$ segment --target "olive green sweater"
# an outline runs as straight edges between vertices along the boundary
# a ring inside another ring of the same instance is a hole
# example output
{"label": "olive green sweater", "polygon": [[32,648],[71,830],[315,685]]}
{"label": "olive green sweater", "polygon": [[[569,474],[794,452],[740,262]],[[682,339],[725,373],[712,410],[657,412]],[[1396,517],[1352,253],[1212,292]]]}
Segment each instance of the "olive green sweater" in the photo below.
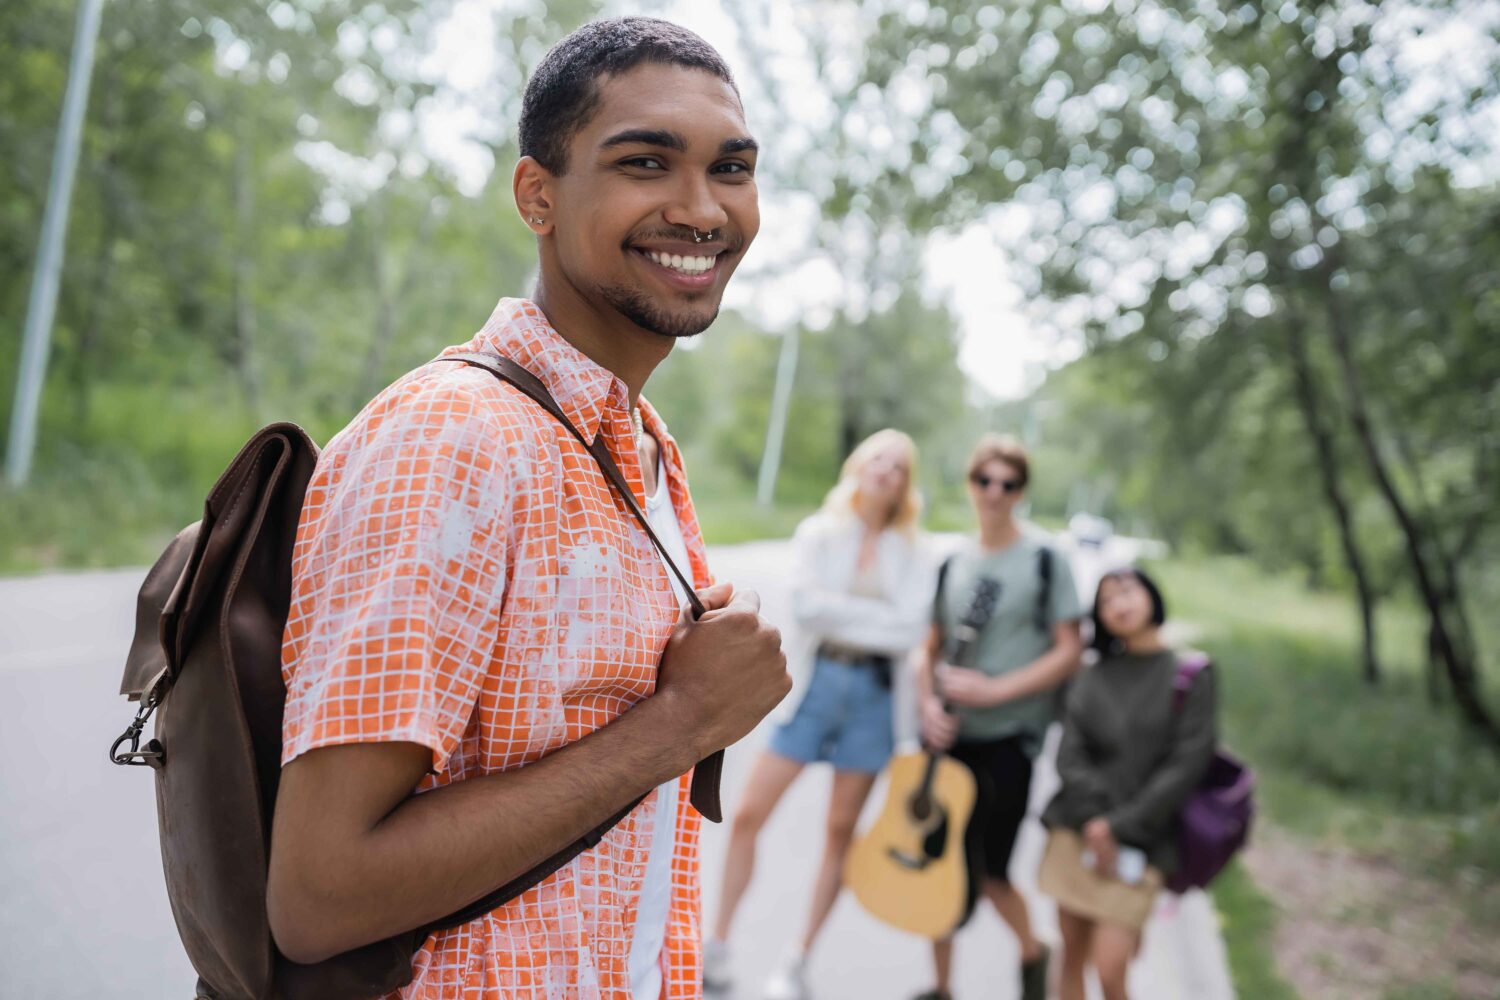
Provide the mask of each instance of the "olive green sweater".
{"label": "olive green sweater", "polygon": [[1124,654],[1108,656],[1078,675],[1069,694],[1057,764],[1062,786],[1043,813],[1043,823],[1078,830],[1095,817],[1105,816],[1118,841],[1144,850],[1151,863],[1166,874],[1176,867],[1176,815],[1206,773],[1216,748],[1216,683],[1212,667],[1198,674],[1179,711],[1174,709],[1174,682],[1180,657],[1173,650],[1142,655]]}

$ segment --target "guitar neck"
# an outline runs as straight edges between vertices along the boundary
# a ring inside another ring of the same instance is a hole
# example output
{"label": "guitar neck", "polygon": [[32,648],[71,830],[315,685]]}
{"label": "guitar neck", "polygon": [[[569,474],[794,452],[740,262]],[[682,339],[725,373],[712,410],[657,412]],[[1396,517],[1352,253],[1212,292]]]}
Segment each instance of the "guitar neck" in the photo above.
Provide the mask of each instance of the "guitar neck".
{"label": "guitar neck", "polygon": [[931,794],[939,759],[945,755],[941,752],[928,748],[926,752],[926,760],[922,778],[913,795],[911,801],[915,804],[918,815],[924,816],[931,803]]}
{"label": "guitar neck", "polygon": [[[980,632],[989,621],[994,612],[1000,589],[999,581],[986,577],[981,577],[970,606],[948,637],[945,652],[945,662],[958,666],[967,666],[970,655],[980,636]],[[919,795],[925,797],[929,791],[939,754],[929,748],[926,769]],[[931,673],[933,694],[941,701],[944,712],[952,714],[955,708],[943,695],[940,681],[935,671]]]}
{"label": "guitar neck", "polygon": [[[972,634],[956,638],[949,644],[946,659],[947,663],[955,665],[965,665],[969,654],[974,644],[975,638]],[[933,692],[942,702],[944,711],[951,714],[955,707],[944,698],[941,687],[941,681],[933,670],[932,677]],[[975,630],[967,629],[971,633]]]}

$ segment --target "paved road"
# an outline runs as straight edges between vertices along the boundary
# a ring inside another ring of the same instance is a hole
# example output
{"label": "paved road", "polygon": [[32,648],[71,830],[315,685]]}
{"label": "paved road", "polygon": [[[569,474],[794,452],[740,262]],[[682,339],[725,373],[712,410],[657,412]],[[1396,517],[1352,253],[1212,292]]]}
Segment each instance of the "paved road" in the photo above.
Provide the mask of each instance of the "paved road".
{"label": "paved road", "polygon": [[[150,770],[115,768],[105,751],[133,713],[115,692],[133,621],[134,595],[144,571],[125,571],[0,580],[0,872],[0,997],[33,1000],[157,1000],[190,996],[193,977],[177,943],[160,874]],[[732,1000],[757,1000],[763,976],[797,935],[817,855],[829,774],[813,769],[795,785],[768,826],[761,847],[762,868],[748,895],[735,934],[740,985]],[[906,997],[926,984],[926,945],[876,923],[846,896],[835,910],[812,964],[812,981],[820,1000],[876,1000]],[[1133,985],[1141,1000],[1217,1000],[1230,996],[1216,921],[1207,899],[1196,895],[1155,919]],[[959,939],[958,984],[960,998],[1013,999],[1015,951],[993,913],[983,909]],[[784,543],[760,543],[715,551],[718,576],[763,590],[767,615],[785,621],[787,596],[776,583],[788,560]],[[725,775],[729,807],[765,734],[759,731],[730,752]],[[710,913],[715,902],[725,837],[718,827],[705,835],[705,894]],[[1041,846],[1038,828],[1023,835],[1020,870],[1033,870]],[[1038,900],[1033,909],[1046,934],[1054,934],[1049,908]],[[1037,798],[1050,794],[1054,778],[1037,781]]]}

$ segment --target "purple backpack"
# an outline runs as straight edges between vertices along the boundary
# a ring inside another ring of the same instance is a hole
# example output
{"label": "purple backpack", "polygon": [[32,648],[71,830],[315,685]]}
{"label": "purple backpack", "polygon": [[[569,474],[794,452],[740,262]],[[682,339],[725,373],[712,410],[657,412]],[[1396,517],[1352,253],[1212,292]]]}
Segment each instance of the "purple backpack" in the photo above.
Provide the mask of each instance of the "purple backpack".
{"label": "purple backpack", "polygon": [[[1247,765],[1221,749],[1217,749],[1205,776],[1180,809],[1178,837],[1179,861],[1177,871],[1167,880],[1167,889],[1176,893],[1207,886],[1246,843],[1254,815],[1254,774]],[[1180,711],[1195,678],[1211,664],[1203,653],[1190,653],[1181,658],[1174,681],[1174,711]]]}

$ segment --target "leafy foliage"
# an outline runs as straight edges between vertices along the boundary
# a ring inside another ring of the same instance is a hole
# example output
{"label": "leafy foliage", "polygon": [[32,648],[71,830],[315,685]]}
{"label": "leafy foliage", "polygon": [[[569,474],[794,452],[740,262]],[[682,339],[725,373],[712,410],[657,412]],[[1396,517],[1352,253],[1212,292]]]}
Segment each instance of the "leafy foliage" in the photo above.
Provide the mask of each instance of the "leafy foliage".
{"label": "leafy foliage", "polygon": [[915,228],[987,224],[1008,248],[1039,323],[1086,336],[1090,354],[1042,394],[1067,414],[1051,424],[1060,448],[1082,448],[1111,507],[1147,517],[1173,539],[1252,554],[1269,566],[1303,566],[1315,580],[1338,583],[1357,573],[1373,597],[1418,591],[1456,647],[1448,671],[1467,708],[1472,706],[1467,619],[1498,544],[1494,456],[1500,453],[1500,348],[1495,337],[1500,191],[1495,179],[1494,116],[1500,112],[1500,11],[1477,3],[1264,2],[1231,6],[1205,0],[1081,0],[1052,4],[956,2],[879,5],[842,124],[842,141],[877,154],[844,157],[834,201],[852,215],[902,219]]}

